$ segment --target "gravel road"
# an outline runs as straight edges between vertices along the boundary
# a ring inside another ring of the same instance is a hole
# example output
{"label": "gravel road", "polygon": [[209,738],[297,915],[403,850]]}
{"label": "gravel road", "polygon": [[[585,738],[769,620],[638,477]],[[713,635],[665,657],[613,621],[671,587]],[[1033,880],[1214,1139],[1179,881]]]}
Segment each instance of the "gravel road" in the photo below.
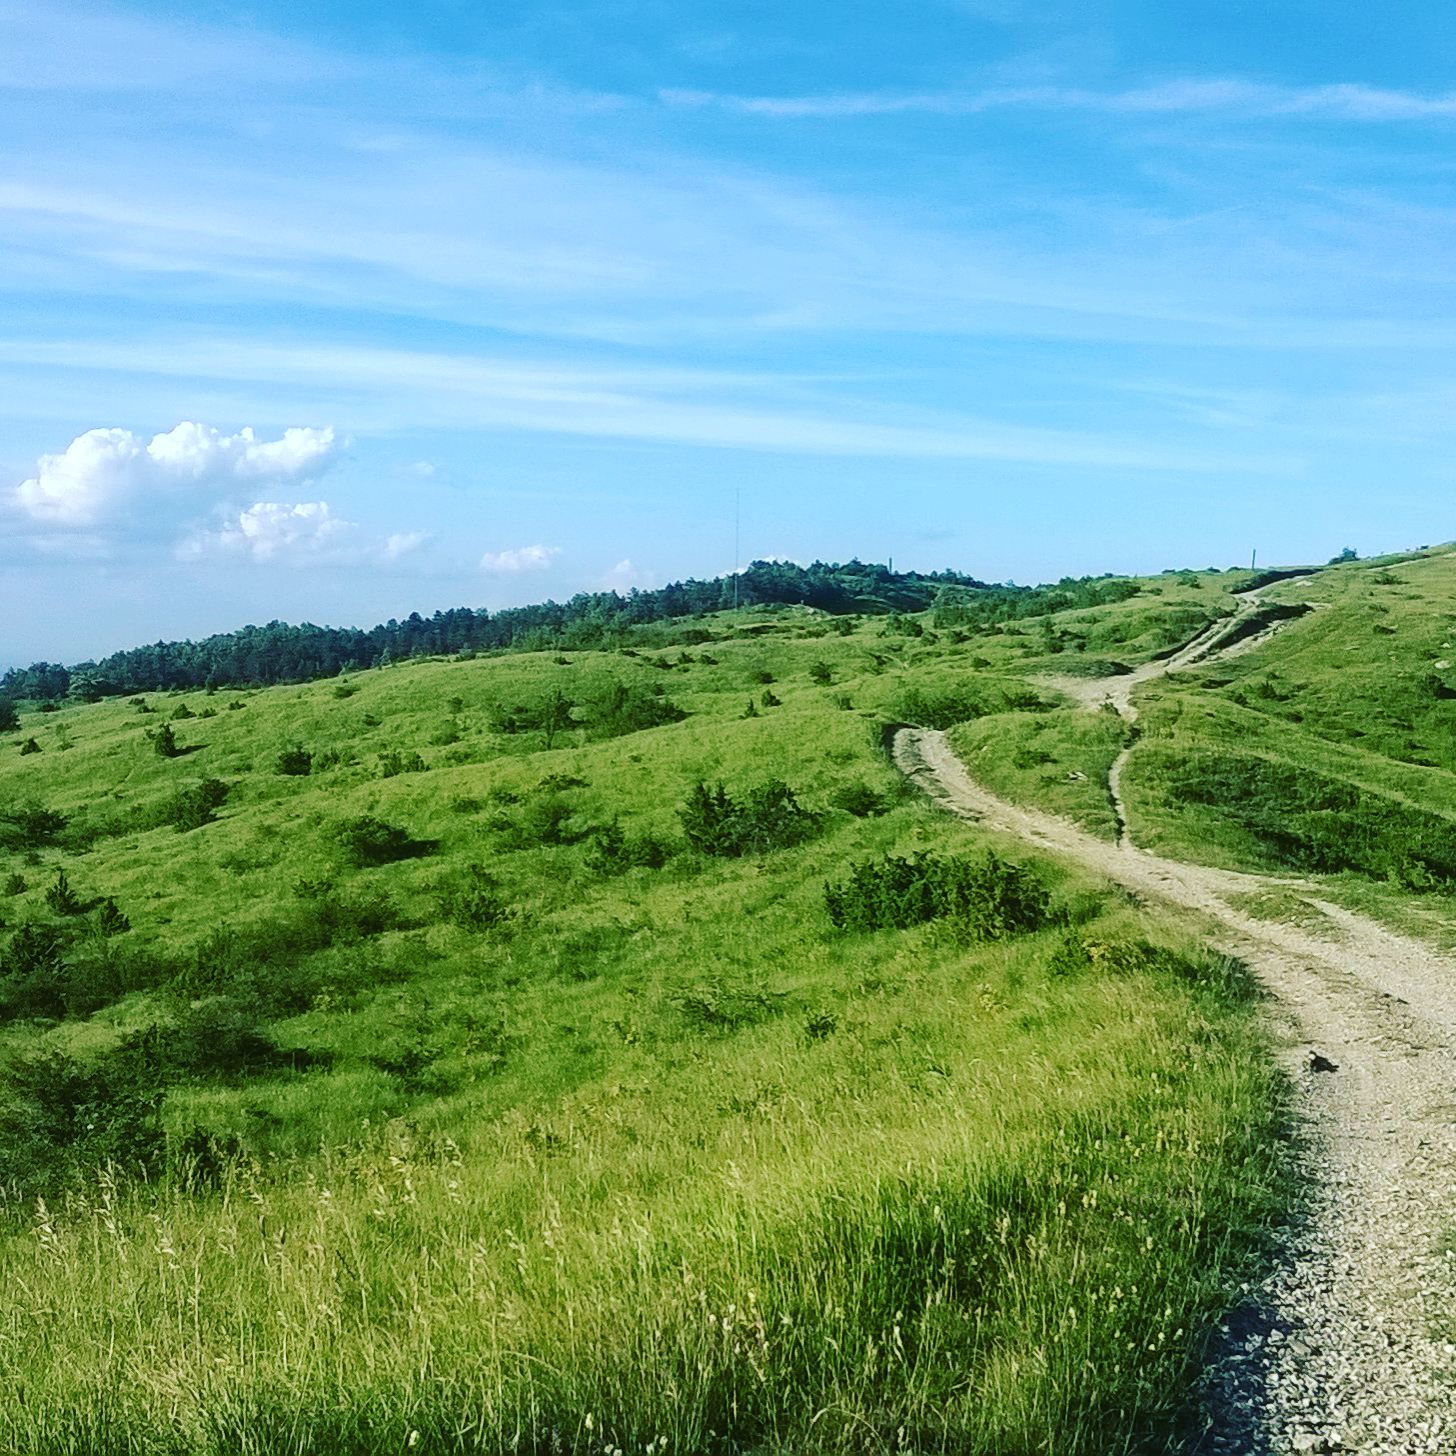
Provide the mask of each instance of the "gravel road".
{"label": "gravel road", "polygon": [[[1248,916],[1237,904],[1248,891],[1298,882],[1179,863],[1097,838],[1054,816],[1010,804],[975,784],[941,732],[903,728],[893,738],[893,759],[907,776],[948,811],[1088,867],[1139,894],[1163,899],[1210,917],[1212,938],[1253,966],[1271,993],[1281,1049],[1297,1082],[1307,1132],[1307,1213],[1271,1279],[1250,1291],[1219,1332],[1205,1381],[1205,1428],[1191,1448],[1200,1453],[1456,1453],[1456,1349],[1438,1329],[1456,1330],[1456,1255],[1443,1245],[1456,1216],[1456,964],[1345,910],[1314,900],[1325,921],[1316,931]],[[1083,686],[1127,710],[1135,683],[1185,664],[1215,644],[1211,638],[1140,674]]]}

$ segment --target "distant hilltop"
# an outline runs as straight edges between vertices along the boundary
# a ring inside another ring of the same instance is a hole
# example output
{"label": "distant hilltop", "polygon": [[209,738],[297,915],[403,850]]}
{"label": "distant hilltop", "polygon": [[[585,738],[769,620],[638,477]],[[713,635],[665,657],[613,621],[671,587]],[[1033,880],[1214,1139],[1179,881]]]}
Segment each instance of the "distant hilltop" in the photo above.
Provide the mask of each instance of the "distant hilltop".
{"label": "distant hilltop", "polygon": [[383,623],[367,630],[272,622],[194,641],[159,642],[69,666],[42,662],[9,671],[0,680],[0,698],[50,702],[70,696],[87,699],[160,690],[235,687],[305,682],[412,657],[507,651],[587,650],[629,645],[652,623],[743,608],[806,607],[837,615],[914,613],[937,605],[966,623],[985,623],[1076,606],[1094,606],[1138,592],[1138,582],[1125,577],[1086,577],[1035,587],[987,583],[958,571],[897,572],[885,565],[859,562],[801,564],[760,560],[738,573],[703,580],[689,579],[649,591],[580,593],[565,601],[493,611],[465,607]]}

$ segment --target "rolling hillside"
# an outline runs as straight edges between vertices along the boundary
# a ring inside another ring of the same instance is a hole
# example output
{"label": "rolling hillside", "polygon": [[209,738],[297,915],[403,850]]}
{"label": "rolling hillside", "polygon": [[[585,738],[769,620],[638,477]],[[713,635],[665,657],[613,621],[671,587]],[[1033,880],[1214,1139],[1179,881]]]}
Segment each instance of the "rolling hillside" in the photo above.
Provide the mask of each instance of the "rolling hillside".
{"label": "rolling hillside", "polygon": [[[295,686],[24,704],[1,755],[0,1177],[9,1193],[0,1260],[16,1297],[0,1317],[8,1444],[32,1450],[805,1450],[906,1450],[1156,1450],[1198,1426],[1204,1335],[1296,1208],[1283,1130],[1289,1098],[1242,967],[1208,947],[1205,924],[996,830],[946,818],[908,790],[882,751],[888,724],[945,729],[979,784],[1114,841],[1122,829],[1107,777],[1117,762],[1128,831],[1175,859],[1320,877],[1321,893],[1438,934],[1456,861],[1456,755],[1448,729],[1452,558],[1436,553],[1251,586],[1248,573],[1179,573],[1127,584],[1099,604],[985,620],[961,601],[887,618],[770,606],[658,625],[657,647],[414,660]],[[1246,634],[1250,605],[1311,604]],[[1295,890],[1264,915],[1301,915]]]}

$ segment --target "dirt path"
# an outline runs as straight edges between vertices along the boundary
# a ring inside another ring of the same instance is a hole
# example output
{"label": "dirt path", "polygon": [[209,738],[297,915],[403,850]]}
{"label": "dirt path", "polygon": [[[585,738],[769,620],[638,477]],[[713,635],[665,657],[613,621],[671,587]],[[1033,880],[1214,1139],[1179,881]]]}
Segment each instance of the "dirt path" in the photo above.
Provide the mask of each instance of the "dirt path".
{"label": "dirt path", "polygon": [[1108,789],[1120,844],[1127,841],[1128,816],[1122,789],[1123,772],[1137,741],[1135,725],[1138,717],[1132,694],[1145,683],[1200,664],[1230,659],[1259,647],[1291,621],[1316,608],[1311,604],[1268,604],[1256,591],[1239,594],[1234,614],[1214,620],[1171,654],[1149,661],[1127,673],[1108,677],[1087,678],[1048,676],[1040,679],[1089,710],[1112,706],[1134,730],[1127,745],[1117,757],[1109,770]]}
{"label": "dirt path", "polygon": [[[1115,846],[1049,814],[1012,805],[974,783],[942,732],[903,728],[893,738],[893,758],[903,772],[946,810],[1090,868],[1139,894],[1163,899],[1210,917],[1214,939],[1251,963],[1274,996],[1284,1054],[1297,1080],[1308,1128],[1309,1215],[1275,1274],[1229,1319],[1210,1362],[1206,1394],[1209,1428],[1195,1449],[1223,1453],[1456,1453],[1456,1275],[1456,1252],[1442,1247],[1456,1216],[1456,963],[1333,905],[1314,900],[1325,921],[1314,930],[1256,918],[1240,906],[1249,891],[1301,882],[1185,864],[1143,852],[1124,835]],[[1215,654],[1238,617],[1225,620],[1152,669],[1121,677],[1105,696],[1129,713],[1135,684]],[[1263,627],[1234,639],[1233,651],[1262,639]]]}

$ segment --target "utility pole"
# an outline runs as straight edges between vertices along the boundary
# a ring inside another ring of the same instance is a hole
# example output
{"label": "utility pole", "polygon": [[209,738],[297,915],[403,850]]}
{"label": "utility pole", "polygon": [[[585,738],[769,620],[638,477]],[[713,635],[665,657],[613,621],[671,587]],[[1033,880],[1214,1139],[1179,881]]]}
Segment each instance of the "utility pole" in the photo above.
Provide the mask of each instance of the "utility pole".
{"label": "utility pole", "polygon": [[734,597],[733,604],[736,612],[739,605],[740,547],[741,495],[741,486],[735,486],[733,573]]}
{"label": "utility pole", "polygon": [[1251,555],[1251,570],[1256,569],[1257,557],[1257,548],[1254,548]]}

